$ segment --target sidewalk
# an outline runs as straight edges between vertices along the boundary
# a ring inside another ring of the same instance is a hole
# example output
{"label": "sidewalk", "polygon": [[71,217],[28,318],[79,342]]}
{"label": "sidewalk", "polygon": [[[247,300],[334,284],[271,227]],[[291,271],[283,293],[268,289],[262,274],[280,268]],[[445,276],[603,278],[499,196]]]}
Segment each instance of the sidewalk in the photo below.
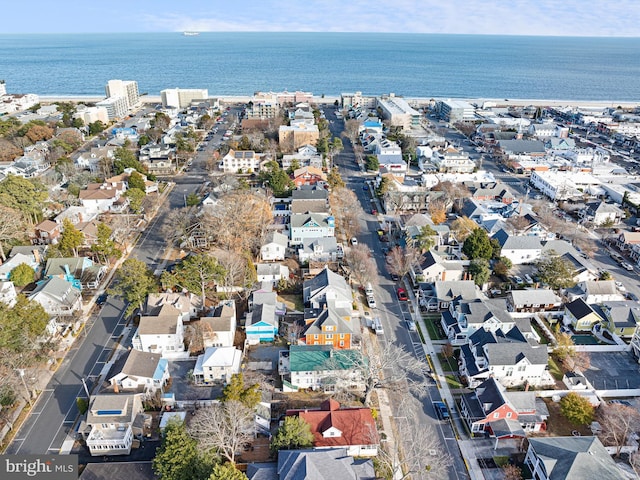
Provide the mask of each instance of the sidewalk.
{"label": "sidewalk", "polygon": [[421,314],[413,288],[409,283],[405,277],[403,281],[413,311],[412,315],[414,320],[424,334],[423,337],[423,348],[425,352],[431,360],[429,363],[433,370],[432,375],[442,398],[449,408],[451,415],[451,423],[457,442],[462,457],[470,477],[473,480],[480,480],[485,478],[480,468],[474,468],[477,463],[475,457],[469,449],[464,449],[463,446],[464,441],[469,439],[463,421],[458,412],[455,401],[445,377],[444,372],[437,357],[437,353],[441,351],[443,342],[437,341],[436,346],[431,339]]}

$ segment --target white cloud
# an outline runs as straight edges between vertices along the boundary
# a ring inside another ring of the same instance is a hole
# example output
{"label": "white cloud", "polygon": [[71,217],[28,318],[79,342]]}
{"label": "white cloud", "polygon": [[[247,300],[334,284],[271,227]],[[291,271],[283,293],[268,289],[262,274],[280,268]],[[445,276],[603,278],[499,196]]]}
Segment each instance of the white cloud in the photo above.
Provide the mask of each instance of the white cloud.
{"label": "white cloud", "polygon": [[146,14],[142,24],[149,30],[175,31],[186,30],[217,31],[329,31],[362,32],[439,33],[529,35],[622,36],[638,36],[637,23],[640,18],[640,1],[620,0],[616,2],[604,2],[597,0],[536,0],[496,0],[492,2],[476,0],[396,0],[392,2],[375,2],[360,0],[309,0],[303,3],[296,0],[257,1],[239,0],[234,2],[224,2],[224,6],[211,10],[204,8],[192,14],[176,13]]}

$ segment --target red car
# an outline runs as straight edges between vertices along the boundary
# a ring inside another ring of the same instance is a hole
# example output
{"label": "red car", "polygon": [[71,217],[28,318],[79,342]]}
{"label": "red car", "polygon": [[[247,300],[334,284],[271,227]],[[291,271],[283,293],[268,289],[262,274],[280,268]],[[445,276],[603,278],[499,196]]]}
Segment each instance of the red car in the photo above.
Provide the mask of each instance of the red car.
{"label": "red car", "polygon": [[408,296],[406,290],[403,288],[398,288],[397,292],[398,298],[401,301],[408,301]]}

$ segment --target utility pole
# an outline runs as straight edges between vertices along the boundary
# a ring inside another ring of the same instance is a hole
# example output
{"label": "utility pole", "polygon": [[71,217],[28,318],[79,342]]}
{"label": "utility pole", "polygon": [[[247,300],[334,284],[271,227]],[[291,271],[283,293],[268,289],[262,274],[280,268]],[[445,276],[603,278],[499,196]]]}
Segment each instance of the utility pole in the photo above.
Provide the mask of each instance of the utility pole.
{"label": "utility pole", "polygon": [[31,398],[31,393],[28,388],[25,379],[24,380],[25,370],[23,369],[17,369],[17,373],[18,372],[23,384],[25,390],[27,395],[27,401],[29,405],[30,409],[32,407]]}

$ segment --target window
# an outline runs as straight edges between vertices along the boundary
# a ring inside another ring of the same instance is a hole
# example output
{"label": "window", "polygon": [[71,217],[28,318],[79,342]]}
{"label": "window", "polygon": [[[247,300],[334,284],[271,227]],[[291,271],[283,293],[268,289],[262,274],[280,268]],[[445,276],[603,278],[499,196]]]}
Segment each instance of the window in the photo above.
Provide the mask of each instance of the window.
{"label": "window", "polygon": [[327,331],[334,331],[334,326],[326,326],[325,329]]}
{"label": "window", "polygon": [[506,416],[507,418],[511,418],[512,416],[512,412],[508,412]]}
{"label": "window", "polygon": [[493,418],[499,418],[499,413],[497,412],[493,414]]}
{"label": "window", "polygon": [[319,335],[318,334],[314,334],[314,339],[318,339],[319,337]]}
{"label": "window", "polygon": [[333,334],[328,334],[324,337],[326,337],[326,339],[331,340],[333,339]]}
{"label": "window", "polygon": [[345,343],[344,345],[344,341],[340,341],[339,344],[339,346],[344,347]]}

